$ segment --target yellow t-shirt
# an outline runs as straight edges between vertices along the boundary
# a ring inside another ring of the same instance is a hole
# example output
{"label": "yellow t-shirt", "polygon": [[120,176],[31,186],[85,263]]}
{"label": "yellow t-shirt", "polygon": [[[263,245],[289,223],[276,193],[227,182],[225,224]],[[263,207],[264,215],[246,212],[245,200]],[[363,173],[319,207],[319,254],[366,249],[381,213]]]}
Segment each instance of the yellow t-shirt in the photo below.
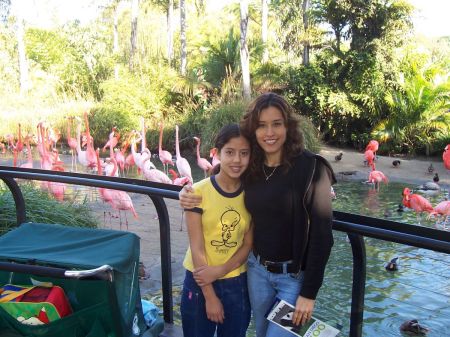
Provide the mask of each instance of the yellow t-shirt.
{"label": "yellow t-shirt", "polygon": [[[195,194],[202,196],[202,203],[196,208],[187,210],[201,213],[206,255],[208,265],[220,265],[224,263],[242,246],[244,235],[249,229],[251,218],[244,205],[244,193],[242,188],[233,193],[224,192],[217,184],[214,175],[193,185]],[[193,271],[194,267],[190,248],[188,248],[183,264],[186,270]],[[223,278],[235,277],[246,271],[246,265],[245,263],[238,268],[225,275]]]}

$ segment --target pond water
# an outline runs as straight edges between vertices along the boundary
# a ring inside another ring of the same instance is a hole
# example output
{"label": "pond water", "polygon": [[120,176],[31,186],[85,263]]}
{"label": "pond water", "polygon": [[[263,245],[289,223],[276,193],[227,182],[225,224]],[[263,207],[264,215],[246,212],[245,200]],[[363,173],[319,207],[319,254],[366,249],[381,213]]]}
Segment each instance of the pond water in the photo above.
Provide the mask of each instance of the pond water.
{"label": "pond water", "polygon": [[[428,337],[449,336],[445,327],[450,325],[450,255],[369,238],[365,238],[367,259],[367,272],[364,317],[363,336],[407,336],[399,331],[400,326],[405,320],[416,319],[430,330]],[[415,226],[435,227],[435,220],[424,217],[419,220],[413,211],[396,212],[401,203],[403,187],[415,187],[414,185],[391,182],[388,186],[382,185],[378,191],[369,185],[353,181],[341,181],[334,186],[337,197],[333,202],[334,209],[337,210],[408,223]],[[334,231],[335,242],[327,268],[324,283],[317,298],[315,316],[341,328],[341,337],[349,334],[349,320],[351,300],[352,274],[352,257],[351,248],[345,233]],[[394,272],[385,271],[385,264],[394,257],[398,257],[399,270]],[[196,167],[195,160],[190,160],[195,182],[203,178],[203,173]],[[446,191],[429,198],[433,205],[445,198]],[[174,312],[176,322],[179,323],[179,312],[175,307]],[[250,337],[254,336],[254,329],[251,325],[247,334]],[[178,293],[180,289],[174,289],[174,297]],[[155,164],[159,168],[159,161],[154,159]],[[6,164],[1,159],[0,164]]]}
{"label": "pond water", "polygon": [[[447,329],[450,323],[450,255],[365,237],[367,260],[367,271],[364,315],[363,336],[407,336],[398,330],[402,322],[416,318],[422,324],[430,328],[429,336],[449,336]],[[415,213],[411,211],[396,212],[402,199],[401,193],[404,187],[417,187],[407,184],[391,183],[387,186],[382,185],[379,191],[374,190],[371,186],[357,182],[339,182],[335,187],[337,198],[334,202],[334,209],[363,215],[434,228],[436,220],[423,217],[419,224]],[[350,245],[345,234],[334,231],[335,242],[327,269],[324,284],[319,294],[316,315],[328,321],[342,326],[342,336],[348,335],[351,294],[352,266],[352,255]],[[385,270],[385,263],[398,256],[398,271],[390,272]],[[447,192],[443,192],[435,196],[427,196],[433,205],[442,200]]]}

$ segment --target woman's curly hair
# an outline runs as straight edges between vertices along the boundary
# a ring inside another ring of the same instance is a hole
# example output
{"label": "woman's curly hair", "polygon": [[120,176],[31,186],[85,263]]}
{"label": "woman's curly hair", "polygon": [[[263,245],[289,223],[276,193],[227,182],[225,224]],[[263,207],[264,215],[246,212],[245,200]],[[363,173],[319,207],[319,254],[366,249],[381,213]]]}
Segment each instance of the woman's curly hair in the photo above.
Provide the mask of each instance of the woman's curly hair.
{"label": "woman's curly hair", "polygon": [[250,103],[248,108],[240,123],[241,130],[244,136],[251,141],[252,153],[252,159],[248,171],[248,176],[252,181],[260,179],[263,175],[262,169],[264,164],[265,155],[263,150],[258,143],[256,139],[256,131],[259,126],[260,115],[263,110],[273,106],[281,112],[287,131],[286,140],[283,147],[281,162],[286,172],[291,165],[293,157],[302,152],[304,148],[304,138],[299,126],[299,118],[287,101],[281,96],[275,93],[269,92],[260,95]]}

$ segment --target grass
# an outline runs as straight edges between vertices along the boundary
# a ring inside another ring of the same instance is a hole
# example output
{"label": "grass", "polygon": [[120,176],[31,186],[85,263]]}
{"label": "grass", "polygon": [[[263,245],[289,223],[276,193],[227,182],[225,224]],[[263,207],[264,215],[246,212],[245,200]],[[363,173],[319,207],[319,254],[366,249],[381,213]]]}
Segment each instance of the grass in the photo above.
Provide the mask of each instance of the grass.
{"label": "grass", "polygon": [[[30,222],[56,224],[61,224],[69,226],[95,228],[99,226],[98,221],[92,213],[88,204],[85,200],[80,201],[75,199],[71,201],[58,202],[46,192],[41,190],[30,182],[19,184],[25,200],[27,219]],[[15,204],[12,195],[9,190],[4,184],[0,184],[0,218],[0,236],[16,226],[16,215]]]}

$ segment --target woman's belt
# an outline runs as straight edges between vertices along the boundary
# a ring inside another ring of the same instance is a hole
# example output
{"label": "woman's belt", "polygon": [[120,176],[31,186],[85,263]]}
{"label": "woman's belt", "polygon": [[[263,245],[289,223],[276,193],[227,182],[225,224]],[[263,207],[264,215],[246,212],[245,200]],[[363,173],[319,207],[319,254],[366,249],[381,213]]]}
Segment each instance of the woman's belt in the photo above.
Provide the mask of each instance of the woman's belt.
{"label": "woman's belt", "polygon": [[266,270],[272,273],[280,274],[285,273],[296,273],[299,271],[295,267],[293,260],[285,261],[270,261],[257,254],[253,252],[256,258],[257,262],[264,266]]}

